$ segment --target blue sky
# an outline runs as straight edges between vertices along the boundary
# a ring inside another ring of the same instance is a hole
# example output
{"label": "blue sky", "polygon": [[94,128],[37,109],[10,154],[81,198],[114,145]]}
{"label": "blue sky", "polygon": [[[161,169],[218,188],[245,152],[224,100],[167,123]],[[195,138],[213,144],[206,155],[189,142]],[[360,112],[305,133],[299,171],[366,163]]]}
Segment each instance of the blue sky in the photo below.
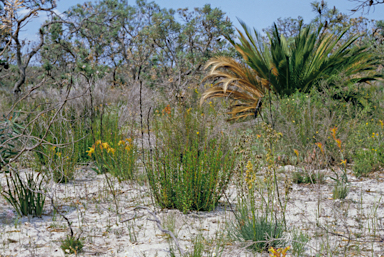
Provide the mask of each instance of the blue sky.
{"label": "blue sky", "polygon": [[[161,8],[171,8],[175,9],[188,7],[190,9],[197,7],[201,7],[208,3],[213,7],[218,7],[224,11],[236,27],[240,26],[237,20],[237,16],[244,21],[249,27],[253,27],[260,31],[264,28],[270,26],[280,17],[284,18],[289,17],[296,18],[301,15],[304,19],[304,22],[308,22],[316,16],[312,9],[310,4],[313,0],[225,0],[154,0]],[[37,39],[37,33],[39,25],[44,21],[45,17],[39,17],[34,20],[23,29],[22,36],[31,40]],[[356,6],[356,3],[348,0],[328,0],[328,7],[333,8],[333,5],[342,12],[349,15],[351,14],[350,10]],[[85,0],[59,0],[57,3],[57,10],[61,13],[70,7],[79,3],[89,2]],[[371,10],[369,14],[363,14],[366,18],[379,20],[384,18],[384,3]],[[136,0],[127,0],[130,5],[134,5]],[[360,11],[353,15],[354,17],[363,15]],[[94,0],[92,2],[97,2]]]}

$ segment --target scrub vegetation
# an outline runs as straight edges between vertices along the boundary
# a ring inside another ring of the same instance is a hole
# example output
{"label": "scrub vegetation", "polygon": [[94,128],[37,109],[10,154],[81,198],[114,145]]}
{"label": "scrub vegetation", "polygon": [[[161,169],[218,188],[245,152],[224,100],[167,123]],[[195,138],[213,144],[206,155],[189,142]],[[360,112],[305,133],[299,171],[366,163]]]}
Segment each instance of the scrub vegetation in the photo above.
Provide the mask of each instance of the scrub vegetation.
{"label": "scrub vegetation", "polygon": [[[157,3],[140,0],[129,4],[124,0],[105,0],[74,5],[61,15],[55,13],[56,1],[24,0],[0,1],[0,189],[2,197],[0,201],[0,255],[37,256],[87,255],[117,256],[378,256],[383,250],[384,122],[384,22],[371,20],[364,17],[352,18],[327,5],[324,1],[311,4],[318,17],[306,24],[301,18],[279,18],[272,26],[260,31],[252,29],[239,19],[241,27],[236,29],[223,10],[206,5],[193,10],[161,8]],[[39,17],[48,17],[39,30],[39,37],[32,43],[21,38],[20,31],[29,21]],[[359,1],[359,9],[377,5],[381,1]]]}

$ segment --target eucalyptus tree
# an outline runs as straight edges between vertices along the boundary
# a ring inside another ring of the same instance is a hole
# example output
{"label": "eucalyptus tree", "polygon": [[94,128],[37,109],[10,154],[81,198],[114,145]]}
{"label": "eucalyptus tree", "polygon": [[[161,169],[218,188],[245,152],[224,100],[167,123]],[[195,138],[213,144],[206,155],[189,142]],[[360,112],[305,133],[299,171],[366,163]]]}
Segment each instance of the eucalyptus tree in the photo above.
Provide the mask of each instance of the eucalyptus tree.
{"label": "eucalyptus tree", "polygon": [[77,23],[87,18],[80,29],[75,32],[70,41],[77,54],[76,65],[79,70],[85,72],[95,72],[95,67],[103,67],[111,71],[114,83],[121,82],[126,85],[129,80],[133,85],[140,80],[145,82],[150,86],[181,92],[189,83],[198,83],[202,72],[202,66],[208,59],[216,54],[228,54],[230,46],[223,38],[223,36],[232,36],[234,32],[230,21],[220,9],[206,5],[201,8],[196,8],[192,11],[185,9],[174,10],[162,8],[153,2],[149,3],[143,0],[139,0],[132,6],[123,0],[104,0],[97,3],[89,3],[75,6],[64,13],[72,22]]}

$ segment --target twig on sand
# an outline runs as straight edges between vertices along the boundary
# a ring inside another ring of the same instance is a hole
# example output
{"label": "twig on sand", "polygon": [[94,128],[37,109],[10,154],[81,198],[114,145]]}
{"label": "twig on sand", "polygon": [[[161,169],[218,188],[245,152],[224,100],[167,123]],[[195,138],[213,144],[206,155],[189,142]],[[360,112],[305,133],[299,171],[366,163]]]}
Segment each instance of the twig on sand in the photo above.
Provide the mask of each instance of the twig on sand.
{"label": "twig on sand", "polygon": [[146,211],[154,217],[154,219],[147,218],[149,219],[146,219],[152,221],[156,222],[158,229],[162,232],[167,234],[172,237],[181,255],[184,255],[184,252],[180,246],[178,241],[172,232],[161,227],[161,222],[157,216],[156,217],[156,212],[152,212],[148,207],[140,206],[138,206],[133,209],[134,213],[133,217],[121,221],[121,223],[129,221],[136,218],[136,210],[141,209],[148,210]]}

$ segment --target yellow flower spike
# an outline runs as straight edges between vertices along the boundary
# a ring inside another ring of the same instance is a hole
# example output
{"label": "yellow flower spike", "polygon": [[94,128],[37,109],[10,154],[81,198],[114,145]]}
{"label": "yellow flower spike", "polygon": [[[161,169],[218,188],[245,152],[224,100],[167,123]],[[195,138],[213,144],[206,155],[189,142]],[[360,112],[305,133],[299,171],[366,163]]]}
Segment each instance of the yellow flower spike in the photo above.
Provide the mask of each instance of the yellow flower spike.
{"label": "yellow flower spike", "polygon": [[297,156],[298,158],[299,156],[299,151],[297,149],[293,149],[295,153]]}
{"label": "yellow flower spike", "polygon": [[95,151],[94,147],[89,147],[89,150],[85,152],[87,152],[89,154],[87,155],[91,157],[92,153],[96,152]]}
{"label": "yellow flower spike", "polygon": [[95,143],[96,146],[102,143],[101,140],[97,140]]}
{"label": "yellow flower spike", "polygon": [[381,120],[379,120],[379,122],[381,126],[382,129],[384,126],[384,122]]}
{"label": "yellow flower spike", "polygon": [[127,138],[125,139],[127,143],[128,142],[131,143],[132,141],[132,139],[131,138]]}
{"label": "yellow flower spike", "polygon": [[109,148],[109,144],[106,142],[102,143],[101,146],[105,149]]}

